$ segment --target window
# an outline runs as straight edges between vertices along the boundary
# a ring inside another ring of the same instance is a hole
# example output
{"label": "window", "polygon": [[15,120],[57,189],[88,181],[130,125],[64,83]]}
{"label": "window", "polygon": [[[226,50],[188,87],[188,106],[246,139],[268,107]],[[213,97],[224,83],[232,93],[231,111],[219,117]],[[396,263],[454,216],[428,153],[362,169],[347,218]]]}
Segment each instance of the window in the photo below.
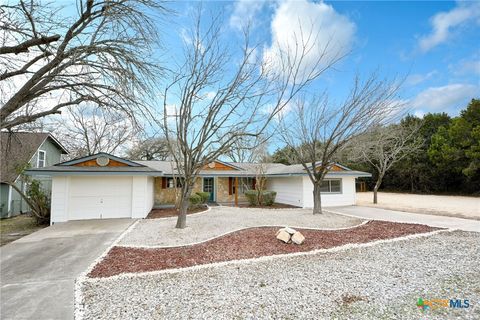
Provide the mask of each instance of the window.
{"label": "window", "polygon": [[[167,188],[181,188],[182,183],[181,178],[167,178],[166,186]],[[176,187],[175,186],[175,180],[176,182]]]}
{"label": "window", "polygon": [[239,185],[240,193],[243,194],[247,191],[249,190],[253,190],[254,188],[254,178],[247,177],[249,178],[239,178]]}
{"label": "window", "polygon": [[323,179],[322,184],[320,189],[321,193],[340,193],[342,192],[341,187],[341,179],[332,179],[328,180],[324,180]]}
{"label": "window", "polygon": [[46,152],[42,150],[39,150],[38,153],[37,163],[37,167],[40,168],[45,167],[46,161]]}

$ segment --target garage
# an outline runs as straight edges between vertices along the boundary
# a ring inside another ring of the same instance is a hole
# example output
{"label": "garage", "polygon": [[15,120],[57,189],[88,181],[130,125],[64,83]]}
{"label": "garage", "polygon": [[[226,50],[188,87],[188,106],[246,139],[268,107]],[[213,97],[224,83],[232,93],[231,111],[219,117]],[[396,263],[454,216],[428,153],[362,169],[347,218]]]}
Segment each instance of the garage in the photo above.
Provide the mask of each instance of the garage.
{"label": "garage", "polygon": [[162,171],[156,170],[141,164],[104,153],[94,155],[64,162],[53,166],[28,170],[31,175],[47,175],[52,177],[51,218],[51,224],[73,220],[124,218],[145,218],[152,209],[154,202],[154,178],[163,175]]}
{"label": "garage", "polygon": [[132,216],[132,177],[111,177],[107,176],[99,177],[87,177],[75,176],[70,178],[70,188],[68,198],[69,207],[68,214],[68,220],[94,219],[115,218],[124,218]]}

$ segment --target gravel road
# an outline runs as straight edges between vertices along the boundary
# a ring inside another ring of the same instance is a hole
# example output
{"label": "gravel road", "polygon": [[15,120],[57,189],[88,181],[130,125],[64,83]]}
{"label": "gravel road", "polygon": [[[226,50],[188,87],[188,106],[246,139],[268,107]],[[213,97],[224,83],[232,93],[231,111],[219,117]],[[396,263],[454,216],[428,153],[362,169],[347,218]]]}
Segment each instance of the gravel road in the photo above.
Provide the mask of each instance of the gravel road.
{"label": "gravel road", "polygon": [[[85,283],[83,291],[86,310],[85,319],[316,319],[334,318],[343,319],[480,319],[480,249],[480,233],[455,231],[444,232],[426,237],[399,241],[343,251],[244,263],[234,263],[224,266],[215,266],[194,270],[103,280]],[[417,298],[430,299],[470,299],[471,306],[467,309],[454,309],[446,308],[422,312],[416,306]]]}

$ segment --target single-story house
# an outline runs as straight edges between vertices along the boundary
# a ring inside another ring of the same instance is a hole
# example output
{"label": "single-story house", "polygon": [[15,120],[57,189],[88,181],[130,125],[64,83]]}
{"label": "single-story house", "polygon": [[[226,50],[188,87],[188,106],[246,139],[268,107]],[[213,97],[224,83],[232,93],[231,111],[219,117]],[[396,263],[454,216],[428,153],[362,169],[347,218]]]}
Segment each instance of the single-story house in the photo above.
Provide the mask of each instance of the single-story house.
{"label": "single-story house", "polygon": [[[28,170],[27,174],[52,176],[52,223],[72,220],[114,218],[145,218],[154,206],[171,205],[175,203],[178,180],[178,172],[173,162],[167,161],[132,161],[104,153],[89,156],[57,164],[53,166]],[[210,193],[210,201],[225,205],[235,205],[246,201],[245,190],[254,189],[259,171],[266,179],[266,188],[277,192],[276,202],[307,208],[313,207],[313,186],[302,165],[286,165],[274,163],[261,164],[214,161],[201,170],[194,187],[194,192],[203,191]],[[323,206],[334,206],[353,205],[355,201],[355,179],[359,177],[370,177],[369,173],[352,170],[339,164],[334,164],[327,174],[323,185],[322,202]]]}
{"label": "single-story house", "polygon": [[[21,192],[26,193],[28,183],[21,174],[24,169],[29,168],[40,168],[50,166],[60,162],[62,154],[68,154],[67,150],[51,134],[42,132],[37,133],[31,132],[0,132],[0,206],[0,218],[14,216],[31,210],[28,205],[21,196],[11,185],[15,185]],[[51,177],[39,175],[34,178],[39,180],[43,189],[50,194],[51,186]]]}

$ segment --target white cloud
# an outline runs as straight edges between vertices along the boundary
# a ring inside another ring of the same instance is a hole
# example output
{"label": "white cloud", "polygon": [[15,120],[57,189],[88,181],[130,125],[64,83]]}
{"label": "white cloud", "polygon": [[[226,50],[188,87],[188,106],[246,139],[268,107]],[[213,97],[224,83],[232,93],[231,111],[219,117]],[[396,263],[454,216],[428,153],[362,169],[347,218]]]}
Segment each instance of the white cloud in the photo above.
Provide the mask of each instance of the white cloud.
{"label": "white cloud", "polygon": [[298,59],[299,51],[295,44],[303,41],[306,46],[308,51],[305,55],[300,67],[300,71],[304,72],[312,69],[317,62],[320,56],[324,54],[324,62],[330,61],[339,55],[347,53],[353,42],[356,29],[356,25],[347,17],[336,12],[332,6],[322,2],[316,3],[309,2],[305,0],[296,1],[292,0],[287,0],[279,4],[274,14],[271,24],[271,31],[272,45],[264,49],[263,56],[264,62],[272,66],[279,71],[281,53],[286,54],[292,60]]}
{"label": "white cloud", "polygon": [[249,24],[254,24],[254,19],[258,12],[262,9],[266,2],[262,1],[243,0],[239,0],[235,2],[233,12],[230,18],[229,23],[231,27],[236,29],[241,30]]}
{"label": "white cloud", "polygon": [[464,2],[462,1],[457,3],[457,6],[448,12],[441,12],[433,16],[430,20],[432,27],[432,32],[429,34],[421,37],[418,44],[421,51],[426,52],[439,45],[445,42],[450,38],[451,34],[454,29],[472,21],[478,23],[480,22],[480,2]]}
{"label": "white cloud", "polygon": [[476,85],[466,84],[451,84],[446,86],[436,87],[431,87],[423,91],[416,96],[411,103],[412,107],[416,109],[428,109],[434,112],[444,112],[453,107],[462,107],[462,104],[470,99],[474,98],[480,94],[480,87]]}
{"label": "white cloud", "polygon": [[463,59],[456,64],[453,64],[449,66],[450,70],[456,75],[467,75],[469,74],[480,75],[480,54],[476,55],[470,59]]}
{"label": "white cloud", "polygon": [[414,112],[414,116],[418,117],[419,118],[423,118],[425,114],[426,113],[422,110],[417,110]]}
{"label": "white cloud", "polygon": [[413,74],[407,77],[406,81],[406,85],[412,86],[417,85],[428,80],[434,76],[438,74],[439,73],[435,70],[425,74]]}

